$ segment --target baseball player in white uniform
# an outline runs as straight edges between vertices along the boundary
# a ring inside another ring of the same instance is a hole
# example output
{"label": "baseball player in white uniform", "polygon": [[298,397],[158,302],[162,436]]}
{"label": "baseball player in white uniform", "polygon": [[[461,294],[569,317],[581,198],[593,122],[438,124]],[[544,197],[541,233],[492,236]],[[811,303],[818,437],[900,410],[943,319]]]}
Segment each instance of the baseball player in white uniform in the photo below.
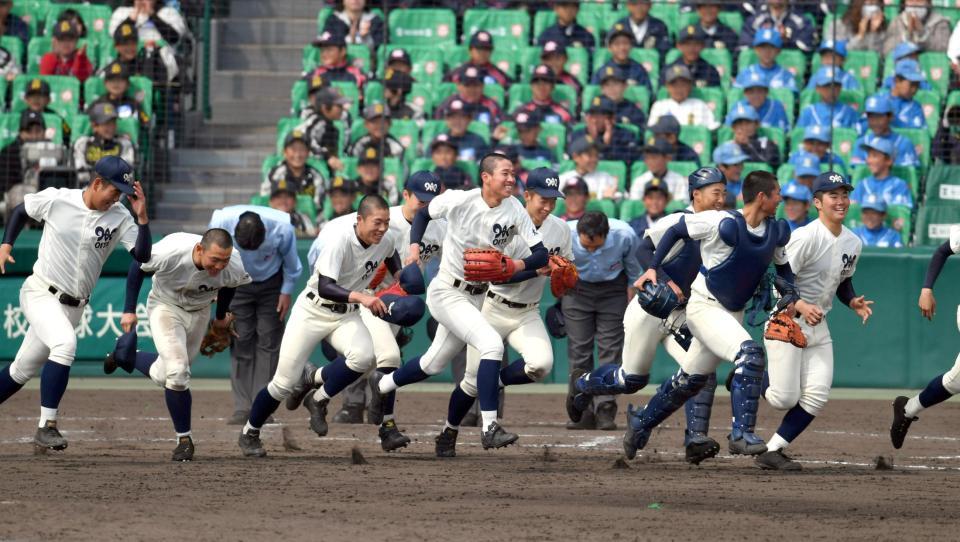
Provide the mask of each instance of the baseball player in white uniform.
{"label": "baseball player in white uniform", "polygon": [[[13,362],[0,373],[0,403],[4,402],[34,376],[41,374],[41,413],[35,441],[38,446],[58,450],[66,449],[67,442],[57,429],[58,406],[67,386],[70,368],[75,357],[77,341],[75,330],[105,262],[118,243],[131,252],[136,261],[145,262],[150,258],[151,244],[145,196],[131,166],[119,157],[103,157],[95,164],[93,181],[84,189],[49,188],[24,197],[24,202],[12,211],[0,247],[0,272],[5,272],[5,263],[15,263],[11,255],[13,244],[29,217],[45,224],[33,273],[25,281],[20,292],[20,305],[30,327]],[[122,195],[127,195],[137,222],[119,201]]]}
{"label": "baseball player in white uniform", "polygon": [[730,384],[733,415],[732,430],[728,440],[730,453],[754,455],[766,452],[766,444],[754,431],[766,357],[762,346],[753,340],[742,324],[745,305],[752,297],[771,262],[776,264],[778,290],[782,293],[781,307],[792,313],[796,292],[793,286],[793,276],[784,248],[790,238],[787,223],[773,219],[780,201],[779,183],[774,175],[757,170],[746,177],[743,187],[744,208],[738,211],[708,211],[684,216],[664,233],[649,268],[635,284],[639,288],[665,274],[662,263],[678,241],[699,240],[702,264],[699,274],[692,284],[686,311],[687,323],[694,339],[676,374],[661,385],[646,407],[638,411],[628,410],[628,427],[623,442],[626,455],[631,458],[645,446],[653,429],[703,388],[721,360],[731,360],[735,365]]}
{"label": "baseball player in white uniform", "polygon": [[[129,333],[137,325],[136,306],[142,284],[146,274],[153,274],[152,285],[146,304],[151,333],[157,352],[137,351],[132,367],[121,367],[129,372],[133,367],[164,389],[165,401],[172,420],[178,441],[172,457],[173,461],[191,461],[195,450],[191,432],[191,415],[190,368],[209,326],[223,331],[229,329],[232,318],[228,311],[236,288],[253,281],[244,268],[239,252],[233,250],[233,239],[228,231],[213,227],[202,236],[188,233],[172,233],[154,245],[150,260],[145,263],[132,262],[128,272],[125,304],[121,322],[123,330]],[[121,365],[111,353],[104,362],[104,370],[108,375]],[[210,322],[211,305],[216,300],[216,318]]]}
{"label": "baseball player in white uniform", "polygon": [[[333,220],[320,233],[322,245],[312,276],[295,302],[284,332],[277,371],[271,381],[255,398],[249,419],[242,430],[238,443],[244,455],[250,457],[265,457],[266,453],[259,436],[261,427],[284,399],[298,388],[308,390],[320,385],[313,398],[324,411],[330,399],[375,366],[375,360],[372,339],[357,310],[361,304],[380,317],[388,311],[382,299],[364,292],[378,266],[386,259],[390,273],[398,273],[400,266],[394,243],[389,233],[389,206],[381,196],[369,195],[361,200],[355,220]],[[325,338],[343,356],[318,370],[304,372],[304,364],[318,343]],[[316,427],[315,422],[327,423],[311,415],[311,427],[319,434],[326,434],[326,428]]]}
{"label": "baseball player in white uniform", "polygon": [[[514,276],[510,283],[489,285],[481,312],[487,323],[521,355],[520,359],[499,370],[499,382],[505,386],[524,384],[543,380],[553,367],[552,343],[540,316],[539,303],[549,279],[549,267],[524,271]],[[550,168],[538,168],[529,172],[524,196],[527,213],[540,234],[543,244],[551,255],[558,255],[572,262],[574,257],[571,240],[571,231],[566,222],[551,215],[557,199],[564,197],[559,188],[559,174]],[[472,406],[478,393],[477,376],[481,358],[477,348],[467,347],[465,376],[451,394],[447,419],[444,428],[436,438],[436,453],[438,457],[453,457],[460,424]],[[508,256],[517,259],[529,256],[531,251],[521,238],[516,237],[503,252]]]}
{"label": "baseball player in white uniform", "polygon": [[420,381],[440,372],[465,345],[473,346],[479,353],[480,362],[477,372],[477,384],[482,420],[481,442],[484,449],[504,447],[516,441],[519,435],[506,432],[497,421],[497,407],[499,387],[499,365],[503,355],[503,344],[500,334],[487,321],[480,311],[488,287],[487,283],[467,282],[464,277],[464,251],[471,248],[505,250],[515,236],[520,236],[532,254],[519,261],[503,256],[500,261],[500,271],[504,281],[524,269],[538,270],[547,264],[548,254],[538,230],[521,204],[513,195],[516,183],[512,163],[508,157],[498,153],[490,153],[480,161],[481,188],[465,191],[449,190],[434,198],[428,206],[417,213],[410,231],[410,263],[419,260],[420,243],[430,220],[440,218],[447,219],[447,230],[442,247],[443,255],[438,274],[430,284],[427,294],[427,307],[439,324],[433,341],[426,353],[407,362],[397,372],[379,377],[378,388],[381,394],[390,393],[398,387]]}
{"label": "baseball player in white uniform", "polygon": [[862,247],[862,241],[842,223],[850,206],[849,194],[853,187],[842,174],[828,171],[820,175],[813,184],[814,202],[820,218],[793,231],[786,250],[790,265],[796,276],[796,284],[800,299],[794,304],[797,314],[794,318],[806,338],[806,348],[799,348],[788,342],[765,338],[764,345],[771,360],[768,369],[769,385],[763,393],[767,402],[776,409],[787,411],[776,433],[767,443],[767,451],[756,457],[756,464],[761,468],[779,470],[800,470],[800,465],[782,452],[813,420],[826,404],[833,377],[833,345],[826,318],[836,296],[866,322],[871,315],[873,302],[855,294],[852,279]]}

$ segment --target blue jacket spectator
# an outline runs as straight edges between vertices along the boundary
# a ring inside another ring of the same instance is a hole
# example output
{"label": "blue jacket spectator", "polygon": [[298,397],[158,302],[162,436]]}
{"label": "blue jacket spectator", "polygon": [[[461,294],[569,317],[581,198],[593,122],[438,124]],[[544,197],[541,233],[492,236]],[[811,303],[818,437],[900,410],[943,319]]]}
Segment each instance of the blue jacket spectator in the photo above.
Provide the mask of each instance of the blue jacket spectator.
{"label": "blue jacket spectator", "polygon": [[749,67],[759,70],[766,78],[769,88],[787,88],[796,93],[798,89],[794,76],[790,71],[776,63],[776,59],[783,45],[780,34],[775,30],[769,29],[762,29],[753,37],[752,44],[760,62]]}

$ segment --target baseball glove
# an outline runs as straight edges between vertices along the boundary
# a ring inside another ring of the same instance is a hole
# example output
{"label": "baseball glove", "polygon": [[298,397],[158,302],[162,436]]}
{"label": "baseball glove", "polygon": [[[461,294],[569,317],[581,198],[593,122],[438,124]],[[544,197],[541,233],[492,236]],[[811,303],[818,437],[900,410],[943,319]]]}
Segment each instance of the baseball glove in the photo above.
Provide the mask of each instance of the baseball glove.
{"label": "baseball glove", "polygon": [[464,279],[468,282],[503,282],[509,279],[515,272],[515,262],[501,252],[494,249],[465,249],[464,254]]}
{"label": "baseball glove", "polygon": [[549,257],[550,277],[550,283],[551,291],[554,297],[558,298],[562,296],[575,286],[578,280],[578,271],[575,265],[567,259],[557,255],[552,255]]}
{"label": "baseball glove", "polygon": [[205,356],[210,357],[217,353],[221,352],[229,347],[231,334],[233,327],[232,321],[230,325],[227,329],[220,329],[216,328],[211,324],[202,340],[200,348],[200,353]]}
{"label": "baseball glove", "polygon": [[368,286],[369,290],[375,290],[379,286],[386,276],[387,272],[387,267],[385,263],[381,263],[376,270]]}
{"label": "baseball glove", "polygon": [[798,323],[783,312],[778,312],[771,317],[767,326],[764,336],[767,339],[787,342],[798,348],[805,348],[807,345],[807,340],[803,332]]}

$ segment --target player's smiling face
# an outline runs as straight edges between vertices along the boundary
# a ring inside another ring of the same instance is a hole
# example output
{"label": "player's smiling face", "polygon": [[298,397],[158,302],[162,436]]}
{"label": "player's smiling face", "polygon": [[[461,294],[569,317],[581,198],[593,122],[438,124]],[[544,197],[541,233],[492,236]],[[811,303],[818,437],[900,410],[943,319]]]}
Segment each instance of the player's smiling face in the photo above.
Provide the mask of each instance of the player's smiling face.
{"label": "player's smiling face", "polygon": [[550,198],[544,197],[532,191],[528,190],[524,195],[527,210],[531,218],[535,225],[540,226],[547,218],[554,209],[556,205],[556,198]]}
{"label": "player's smiling face", "polygon": [[824,219],[831,223],[841,223],[844,219],[848,211],[850,205],[849,190],[844,188],[839,188],[831,191],[818,193],[820,197],[814,199],[814,204]]}
{"label": "player's smiling face", "polygon": [[209,276],[214,277],[218,276],[220,272],[228,266],[232,252],[233,247],[221,247],[213,242],[206,250],[199,243],[195,246],[194,253],[194,263],[207,272]]}
{"label": "player's smiling face", "polygon": [[516,184],[513,165],[509,160],[498,160],[491,173],[483,172],[481,175],[484,195],[488,195],[496,200],[501,201],[513,195]]}
{"label": "player's smiling face", "polygon": [[382,240],[389,227],[389,209],[373,209],[365,217],[358,214],[358,219],[356,227],[356,232],[359,239],[368,245],[377,244]]}
{"label": "player's smiling face", "polygon": [[110,209],[114,204],[118,202],[122,194],[117,188],[110,183],[99,178],[95,178],[86,191],[89,195],[88,207],[97,211],[104,212]]}

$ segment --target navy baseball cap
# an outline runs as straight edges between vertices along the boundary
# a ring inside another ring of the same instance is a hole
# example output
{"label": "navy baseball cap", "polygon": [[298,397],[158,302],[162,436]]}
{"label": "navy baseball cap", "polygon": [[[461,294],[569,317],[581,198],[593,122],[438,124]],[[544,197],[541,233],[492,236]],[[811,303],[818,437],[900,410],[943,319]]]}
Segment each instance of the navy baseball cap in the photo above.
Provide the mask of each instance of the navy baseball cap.
{"label": "navy baseball cap", "polygon": [[656,123],[649,129],[654,135],[664,134],[673,134],[678,135],[680,132],[680,125],[676,118],[671,113],[660,117]]}
{"label": "navy baseball cap", "polygon": [[566,56],[567,54],[567,50],[565,44],[557,41],[547,41],[544,45],[541,54],[541,58],[554,54]]}
{"label": "navy baseball cap", "polygon": [[331,46],[336,47],[346,47],[346,37],[341,31],[336,31],[324,30],[321,34],[314,39],[312,45],[319,48]]}
{"label": "navy baseball cap", "polygon": [[94,170],[97,176],[111,183],[119,190],[125,194],[133,194],[135,178],[132,167],[124,160],[117,156],[107,156],[100,159],[95,165]]}
{"label": "navy baseball cap", "polygon": [[493,49],[493,43],[491,34],[485,30],[480,30],[472,35],[468,47],[473,48],[491,50]]}
{"label": "navy baseball cap", "polygon": [[128,373],[132,373],[135,364],[137,348],[137,336],[135,328],[129,332],[121,334],[117,340],[113,354],[117,366],[123,369]]}
{"label": "navy baseball cap", "polygon": [[414,173],[408,178],[404,186],[406,190],[412,191],[419,201],[427,202],[431,201],[435,196],[439,194],[442,184],[441,180],[433,171],[422,170]]}
{"label": "navy baseball cap", "polygon": [[547,330],[550,335],[555,338],[564,338],[568,336],[565,328],[565,319],[558,302],[547,309],[544,319]]}
{"label": "navy baseball cap", "polygon": [[415,262],[402,268],[398,278],[400,286],[410,295],[420,295],[426,293],[426,288],[423,274],[419,267]]}
{"label": "navy baseball cap", "polygon": [[385,294],[380,298],[387,307],[387,312],[380,318],[390,323],[404,327],[412,326],[418,322],[425,314],[426,308],[424,301],[421,297],[411,295],[405,296],[393,294]]}
{"label": "navy baseball cap", "polygon": [[677,43],[681,43],[687,41],[698,41],[702,43],[706,43],[707,37],[706,35],[702,30],[699,25],[687,25],[678,32]]}
{"label": "navy baseball cap", "polygon": [[828,171],[820,174],[813,182],[812,189],[813,193],[830,191],[840,188],[845,188],[852,191],[853,187],[845,176],[835,171]]}
{"label": "navy baseball cap", "polygon": [[560,190],[559,174],[553,169],[544,167],[540,167],[529,172],[526,182],[526,189],[534,192],[543,197],[550,198],[564,198],[564,194]]}

